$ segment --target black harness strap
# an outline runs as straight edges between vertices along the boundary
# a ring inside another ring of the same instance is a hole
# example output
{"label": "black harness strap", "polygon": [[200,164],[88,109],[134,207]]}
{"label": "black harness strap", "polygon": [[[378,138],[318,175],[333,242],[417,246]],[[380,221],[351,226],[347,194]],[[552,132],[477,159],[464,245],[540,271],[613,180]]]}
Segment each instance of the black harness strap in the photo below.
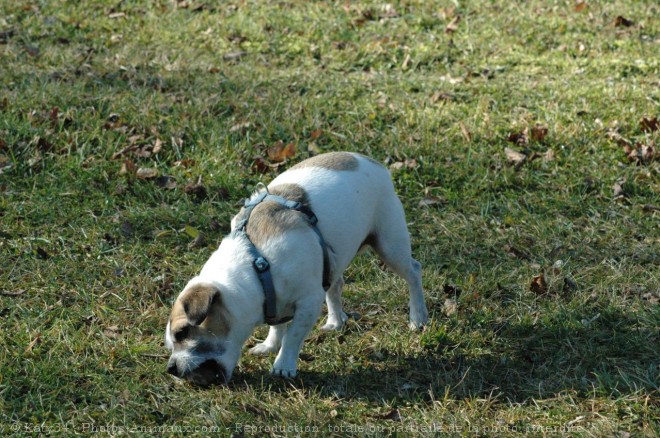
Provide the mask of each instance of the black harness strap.
{"label": "black harness strap", "polygon": [[251,200],[246,200],[244,207],[244,212],[240,222],[235,226],[234,235],[243,236],[248,243],[248,250],[253,260],[253,266],[261,283],[265,298],[264,305],[264,312],[265,322],[269,325],[277,325],[290,321],[293,317],[287,317],[277,320],[276,296],[269,262],[258,250],[249,238],[246,230],[248,221],[253,209],[263,201],[273,201],[290,210],[298,211],[302,213],[313,230],[316,233],[323,251],[324,266],[323,271],[323,288],[328,291],[330,284],[330,275],[329,248],[317,226],[318,219],[311,209],[299,202],[288,200],[280,196],[270,194],[267,189]]}

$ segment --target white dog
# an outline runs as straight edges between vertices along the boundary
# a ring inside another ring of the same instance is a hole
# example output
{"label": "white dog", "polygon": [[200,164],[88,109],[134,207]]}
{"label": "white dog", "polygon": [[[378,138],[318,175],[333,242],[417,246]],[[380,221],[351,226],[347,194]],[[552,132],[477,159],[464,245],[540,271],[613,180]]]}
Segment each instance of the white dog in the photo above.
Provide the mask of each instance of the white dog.
{"label": "white dog", "polygon": [[232,222],[232,233],[224,239],[197,276],[188,283],[175,302],[166,328],[165,343],[172,352],[167,372],[197,384],[227,383],[240,357],[242,346],[257,325],[267,323],[271,325],[267,338],[249,351],[255,355],[279,351],[270,373],[288,378],[296,377],[298,357],[304,340],[317,320],[325,297],[329,314],[323,330],[340,330],[348,317],[343,311],[340,297],[343,285],[342,273],[361,248],[368,245],[374,249],[386,264],[409,284],[410,328],[420,328],[428,321],[428,314],[422,290],[421,265],[411,257],[410,240],[402,206],[395,192],[388,170],[376,162],[359,154],[338,152],[320,155],[301,162],[274,179],[267,189],[256,192]]}

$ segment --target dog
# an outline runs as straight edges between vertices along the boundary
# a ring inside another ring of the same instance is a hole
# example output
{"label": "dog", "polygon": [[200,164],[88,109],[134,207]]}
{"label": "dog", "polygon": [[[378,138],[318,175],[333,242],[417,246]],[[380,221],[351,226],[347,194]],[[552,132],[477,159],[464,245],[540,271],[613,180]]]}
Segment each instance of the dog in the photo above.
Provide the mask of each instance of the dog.
{"label": "dog", "polygon": [[232,221],[232,233],[225,237],[197,276],[190,280],[175,301],[166,327],[165,345],[172,352],[166,369],[170,374],[202,386],[228,383],[240,357],[242,346],[257,326],[266,322],[271,325],[266,339],[252,348],[249,353],[261,355],[277,352],[270,374],[290,378],[297,376],[297,362],[304,340],[318,319],[324,299],[328,310],[327,321],[321,330],[341,330],[348,318],[342,307],[343,272],[361,249],[371,246],[391,270],[406,281],[409,289],[409,324],[412,329],[422,328],[429,320],[423,291],[420,263],[412,258],[410,240],[403,207],[395,192],[389,171],[376,161],[357,153],[331,152],[304,160],[278,176],[266,187],[256,191]]}

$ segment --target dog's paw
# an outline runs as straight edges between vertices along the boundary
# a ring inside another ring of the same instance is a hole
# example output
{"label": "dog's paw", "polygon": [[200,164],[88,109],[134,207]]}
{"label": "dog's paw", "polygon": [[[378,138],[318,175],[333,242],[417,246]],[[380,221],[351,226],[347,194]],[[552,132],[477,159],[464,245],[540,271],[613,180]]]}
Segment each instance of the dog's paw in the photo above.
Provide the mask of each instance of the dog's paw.
{"label": "dog's paw", "polygon": [[273,367],[270,372],[271,375],[284,378],[289,379],[295,378],[297,375],[297,370],[295,369],[285,369]]}
{"label": "dog's paw", "polygon": [[411,319],[409,323],[409,328],[414,331],[422,330],[428,322],[428,317],[424,317],[424,318],[415,319]]}
{"label": "dog's paw", "polygon": [[341,330],[344,326],[346,321],[350,318],[348,316],[345,312],[341,312],[341,317],[337,317],[336,315],[329,315],[327,321],[325,325],[321,327],[321,331],[337,331]]}
{"label": "dog's paw", "polygon": [[279,349],[277,347],[269,344],[264,343],[260,343],[255,346],[249,350],[249,353],[253,355],[267,355],[271,353],[275,352]]}

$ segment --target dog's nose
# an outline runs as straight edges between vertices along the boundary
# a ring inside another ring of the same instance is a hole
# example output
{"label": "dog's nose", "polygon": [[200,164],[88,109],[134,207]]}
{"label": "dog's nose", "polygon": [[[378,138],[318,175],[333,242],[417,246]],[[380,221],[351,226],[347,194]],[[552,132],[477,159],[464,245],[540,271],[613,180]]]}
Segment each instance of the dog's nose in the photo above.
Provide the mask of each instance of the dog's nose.
{"label": "dog's nose", "polygon": [[179,376],[178,368],[175,362],[171,362],[168,364],[167,371],[168,373],[176,377],[180,377]]}

